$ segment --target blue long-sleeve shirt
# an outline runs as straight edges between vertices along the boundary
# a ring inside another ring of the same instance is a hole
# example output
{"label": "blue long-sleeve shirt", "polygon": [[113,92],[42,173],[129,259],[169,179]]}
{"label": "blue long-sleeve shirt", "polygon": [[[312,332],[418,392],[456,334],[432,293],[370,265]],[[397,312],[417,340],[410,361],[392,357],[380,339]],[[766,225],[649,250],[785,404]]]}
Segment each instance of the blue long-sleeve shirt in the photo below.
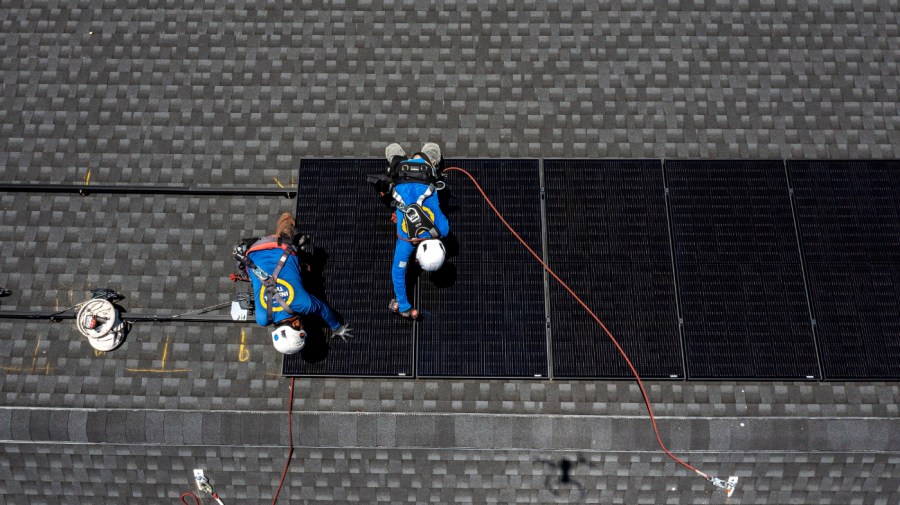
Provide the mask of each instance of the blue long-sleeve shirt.
{"label": "blue long-sleeve shirt", "polygon": [[[416,245],[398,238],[396,243],[391,274],[395,295],[398,302],[400,313],[411,309],[406,290],[406,272],[410,257],[415,250]],[[450,228],[448,220],[439,207],[439,200],[436,191],[430,196],[425,199],[422,205],[426,213],[433,214],[432,219],[441,237],[446,236],[449,232]],[[428,190],[429,185],[418,183],[403,183],[396,186],[395,190],[401,197],[405,204],[416,203],[419,197]],[[403,230],[404,215],[398,208],[396,212],[397,224],[397,232],[400,237],[410,239],[409,233]],[[428,238],[428,234],[424,232],[416,238]]]}
{"label": "blue long-sleeve shirt", "polygon": [[[287,305],[294,311],[300,314],[315,314],[327,323],[332,330],[337,330],[340,326],[340,322],[332,310],[323,302],[305,290],[300,277],[299,262],[295,255],[290,255],[278,276],[278,290]],[[254,295],[256,322],[261,326],[279,322],[292,316],[273,301],[273,321],[269,320],[264,293],[264,287],[261,281],[253,274],[249,273]],[[274,248],[251,252],[247,255],[256,265],[270,275],[273,273],[283,253],[282,248]]]}

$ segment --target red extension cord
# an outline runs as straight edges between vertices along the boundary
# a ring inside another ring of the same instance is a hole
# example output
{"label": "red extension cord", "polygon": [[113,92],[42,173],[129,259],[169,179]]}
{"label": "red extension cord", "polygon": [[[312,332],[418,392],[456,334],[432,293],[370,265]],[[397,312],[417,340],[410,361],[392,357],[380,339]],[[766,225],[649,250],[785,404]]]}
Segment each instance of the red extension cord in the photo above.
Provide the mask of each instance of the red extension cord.
{"label": "red extension cord", "polygon": [[[292,426],[292,411],[294,396],[294,386],[295,378],[292,377],[289,386],[290,392],[289,396],[288,413],[289,449],[286,462],[282,472],[280,480],[272,501],[272,505],[275,505],[284,483],[291,460],[294,449],[293,443]],[[181,502],[185,505],[192,505],[187,502],[186,497],[190,497],[194,499],[194,505],[201,505],[200,499],[193,492],[185,492],[180,495]],[[215,495],[213,495],[214,500],[219,498]]]}
{"label": "red extension cord", "polygon": [[291,460],[294,449],[293,445],[292,428],[292,410],[294,395],[294,384],[295,378],[292,376],[289,388],[290,388],[288,411],[289,443],[289,449],[286,462],[282,473],[280,481],[273,498],[272,505],[276,504],[278,497],[283,486],[284,482]]}
{"label": "red extension cord", "polygon": [[636,380],[644,400],[658,444],[665,453],[676,462],[712,482],[712,477],[696,468],[674,455],[665,445],[661,439],[649,398],[638,372],[625,352],[611,332],[600,319],[587,305],[540,257],[520,236],[505,219],[486,194],[477,181],[468,171],[458,167],[447,167],[444,171],[457,171],[462,173],[470,179],[491,209],[506,227],[515,237],[542,266],[559,284],[565,288],[568,292],[600,326],[613,343],[620,354],[624,359]]}

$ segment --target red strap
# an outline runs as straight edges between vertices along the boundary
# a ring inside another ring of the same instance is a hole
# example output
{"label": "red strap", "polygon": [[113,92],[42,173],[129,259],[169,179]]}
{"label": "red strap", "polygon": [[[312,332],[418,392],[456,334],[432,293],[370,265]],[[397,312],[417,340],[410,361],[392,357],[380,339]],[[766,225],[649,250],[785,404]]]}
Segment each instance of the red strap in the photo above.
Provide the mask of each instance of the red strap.
{"label": "red strap", "polygon": [[284,250],[290,250],[290,246],[284,242],[279,246],[276,236],[270,236],[265,238],[258,241],[249,248],[245,254],[249,254],[253,252],[264,250],[269,250],[278,248]]}

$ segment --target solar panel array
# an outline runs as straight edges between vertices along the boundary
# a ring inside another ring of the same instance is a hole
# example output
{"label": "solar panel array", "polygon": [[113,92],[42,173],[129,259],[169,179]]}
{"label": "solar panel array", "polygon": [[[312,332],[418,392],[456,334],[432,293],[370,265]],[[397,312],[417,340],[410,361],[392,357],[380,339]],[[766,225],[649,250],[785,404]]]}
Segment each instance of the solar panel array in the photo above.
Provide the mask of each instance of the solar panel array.
{"label": "solar panel array", "polygon": [[788,167],[795,198],[799,227],[809,275],[809,287],[824,375],[829,379],[875,379],[900,378],[900,178],[900,162],[896,161],[789,161]]}
{"label": "solar panel array", "polygon": [[[897,162],[795,162],[767,161],[551,160],[445,160],[444,167],[456,166],[470,171],[514,228],[586,302],[608,326],[644,377],[704,379],[760,378],[765,379],[900,379],[900,189]],[[384,160],[304,160],[300,168],[298,222],[313,238],[323,267],[307,275],[308,290],[324,297],[357,331],[353,342],[327,342],[320,331],[301,354],[284,358],[285,375],[624,378],[631,374],[615,347],[569,294],[548,276],[494,215],[472,183],[460,171],[447,172],[448,188],[440,192],[441,208],[450,220],[451,235],[445,242],[451,254],[444,268],[435,274],[410,270],[408,285],[411,300],[426,316],[415,324],[389,314],[386,307],[391,296],[390,267],[396,237],[389,210],[366,183],[363,175],[384,170]]]}

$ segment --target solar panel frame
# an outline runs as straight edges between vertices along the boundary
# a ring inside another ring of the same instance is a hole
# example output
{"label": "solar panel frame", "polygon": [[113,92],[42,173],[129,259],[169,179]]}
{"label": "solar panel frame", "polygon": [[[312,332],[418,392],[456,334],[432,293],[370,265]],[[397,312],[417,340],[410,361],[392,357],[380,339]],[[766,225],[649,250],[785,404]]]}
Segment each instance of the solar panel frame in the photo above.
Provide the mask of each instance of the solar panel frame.
{"label": "solar panel frame", "polygon": [[[544,160],[544,168],[548,222],[548,255],[551,266],[597,314],[621,344],[643,378],[682,378],[684,373],[662,167],[660,160]],[[570,378],[632,378],[631,371],[607,335],[555,280],[550,280],[550,317],[554,376]]]}
{"label": "solar panel frame", "polygon": [[[541,268],[496,217],[467,178],[458,172],[447,172],[448,188],[442,208],[450,220],[451,232],[459,243],[458,255],[447,259],[456,272],[456,282],[450,286],[434,285],[432,275],[425,275],[420,282],[420,308],[431,315],[417,323],[417,377],[470,377],[511,378],[546,377],[548,373],[543,280]],[[444,160],[444,167],[454,166],[470,171],[506,219],[537,252],[541,249],[539,160]]]}
{"label": "solar panel frame", "polygon": [[900,380],[900,182],[896,179],[900,171],[900,160],[799,160],[786,162],[794,197],[799,231],[809,284],[810,299],[824,376],[830,380]]}

